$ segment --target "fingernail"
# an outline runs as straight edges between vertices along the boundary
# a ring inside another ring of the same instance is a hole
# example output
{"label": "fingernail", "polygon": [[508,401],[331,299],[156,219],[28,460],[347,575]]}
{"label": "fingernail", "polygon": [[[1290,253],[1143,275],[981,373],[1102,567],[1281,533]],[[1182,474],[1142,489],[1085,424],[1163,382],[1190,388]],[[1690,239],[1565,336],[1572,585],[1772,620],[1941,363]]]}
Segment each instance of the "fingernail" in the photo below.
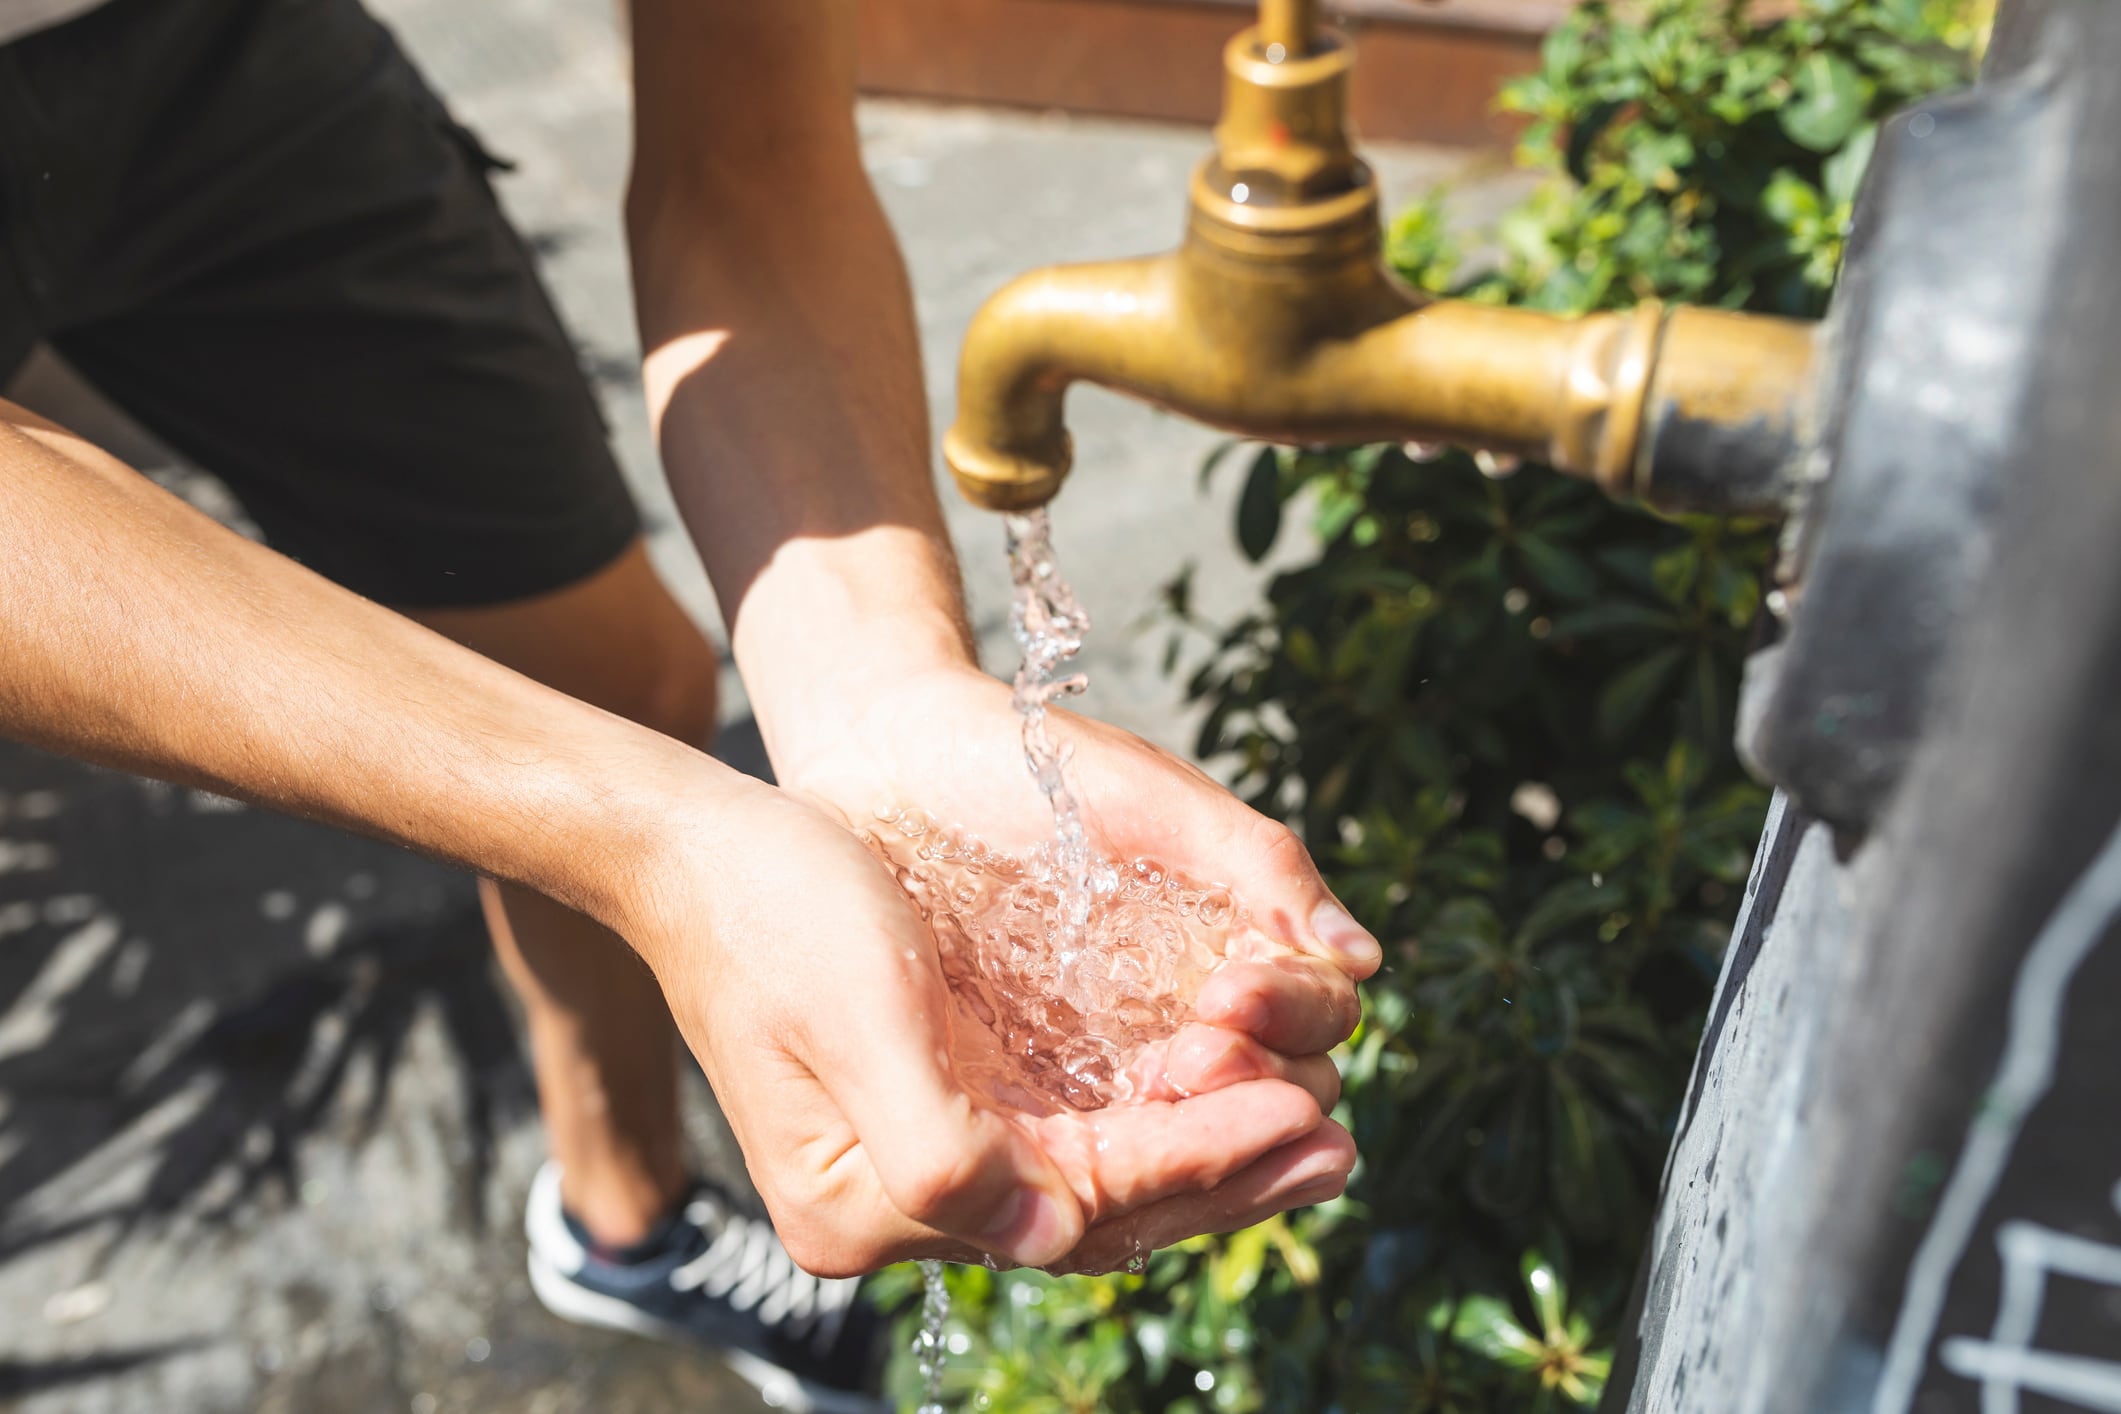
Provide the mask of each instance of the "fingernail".
{"label": "fingernail", "polygon": [[1341,1195],[1345,1190],[1346,1179],[1340,1175],[1315,1181],[1295,1191],[1286,1201],[1290,1208],[1308,1206],[1328,1201]]}
{"label": "fingernail", "polygon": [[1019,1188],[1004,1204],[981,1235],[987,1243],[1022,1266],[1033,1267],[1048,1265],[1063,1256],[1071,1245],[1064,1217],[1056,1200],[1036,1188]]}
{"label": "fingernail", "polygon": [[1337,902],[1328,900],[1318,905],[1311,917],[1311,927],[1315,936],[1345,964],[1358,968],[1374,968],[1382,963],[1382,949],[1376,939],[1366,930]]}

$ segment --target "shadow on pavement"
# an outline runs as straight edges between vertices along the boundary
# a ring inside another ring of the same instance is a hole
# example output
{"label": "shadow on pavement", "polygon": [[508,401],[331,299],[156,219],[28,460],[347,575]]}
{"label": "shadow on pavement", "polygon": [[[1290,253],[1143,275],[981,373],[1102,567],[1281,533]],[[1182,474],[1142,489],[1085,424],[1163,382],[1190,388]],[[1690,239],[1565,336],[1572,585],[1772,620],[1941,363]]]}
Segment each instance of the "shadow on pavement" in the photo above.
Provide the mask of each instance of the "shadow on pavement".
{"label": "shadow on pavement", "polygon": [[182,1214],[208,1225],[227,1224],[268,1189],[300,1197],[302,1140],[329,1123],[364,1144],[385,1110],[413,1023],[431,1012],[453,1056],[464,1132],[455,1138],[453,1210],[478,1226],[497,1133],[530,1114],[534,1098],[512,1015],[494,974],[471,880],[441,866],[363,839],[3,744],[0,748],[0,1040],[0,1261],[93,1227],[103,1230],[101,1259],[139,1227]]}
{"label": "shadow on pavement", "polygon": [[84,1357],[22,1362],[0,1360],[0,1399],[20,1398],[77,1383],[119,1375],[197,1348],[202,1343],[185,1341],[110,1351]]}

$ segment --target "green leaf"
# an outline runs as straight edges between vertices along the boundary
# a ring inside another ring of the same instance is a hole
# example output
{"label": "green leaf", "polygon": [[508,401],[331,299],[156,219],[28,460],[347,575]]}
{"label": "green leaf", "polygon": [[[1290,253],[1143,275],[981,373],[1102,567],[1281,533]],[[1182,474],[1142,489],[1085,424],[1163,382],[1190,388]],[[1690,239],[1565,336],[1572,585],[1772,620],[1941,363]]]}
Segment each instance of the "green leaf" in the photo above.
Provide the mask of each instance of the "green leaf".
{"label": "green leaf", "polygon": [[1600,693],[1597,718],[1599,735],[1608,742],[1618,740],[1637,724],[1652,705],[1667,694],[1672,681],[1686,655],[1684,648],[1673,646],[1658,649],[1613,677]]}
{"label": "green leaf", "polygon": [[1549,642],[1565,642],[1622,632],[1661,633],[1669,635],[1676,631],[1679,621],[1670,611],[1624,599],[1610,598],[1557,616],[1552,619]]}
{"label": "green leaf", "polygon": [[1214,473],[1231,452],[1246,444],[1243,439],[1228,439],[1217,444],[1203,460],[1198,475],[1197,488],[1203,492],[1207,489]]}
{"label": "green leaf", "polygon": [[1651,572],[1655,590],[1672,604],[1682,604],[1692,593],[1701,569],[1701,552],[1695,545],[1684,545],[1656,557]]}
{"label": "green leaf", "polygon": [[1516,937],[1521,944],[1538,944],[1571,925],[1608,913],[1622,903],[1621,890],[1611,885],[1596,885],[1587,879],[1570,879],[1545,892],[1526,913],[1517,928]]}
{"label": "green leaf", "polygon": [[1601,101],[1591,105],[1570,124],[1563,163],[1565,170],[1579,183],[1588,183],[1591,179],[1588,165],[1593,145],[1608,126],[1624,109],[1624,104],[1613,101]]}
{"label": "green leaf", "polygon": [[1280,492],[1280,465],[1278,449],[1265,446],[1255,459],[1240,497],[1236,526],[1240,548],[1249,560],[1257,564],[1270,552],[1280,530],[1283,504]]}
{"label": "green leaf", "polygon": [[1809,223],[1817,223],[1825,215],[1825,203],[1820,191],[1809,182],[1789,169],[1778,169],[1761,194],[1761,208],[1768,216],[1786,229],[1795,230]]}
{"label": "green leaf", "polygon": [[1522,1260],[1521,1271],[1538,1317],[1546,1342],[1551,1345],[1566,1339],[1567,1333],[1564,1315],[1567,1305],[1567,1294],[1555,1267],[1536,1251],[1527,1253]]}
{"label": "green leaf", "polygon": [[1271,1235],[1264,1225],[1257,1225],[1240,1231],[1227,1239],[1222,1253],[1214,1264],[1214,1292],[1221,1301],[1232,1303],[1240,1301],[1256,1287],[1260,1279]]}
{"label": "green leaf", "polygon": [[1565,602],[1579,602],[1590,597],[1597,589],[1596,576],[1587,561],[1574,552],[1560,547],[1541,536],[1528,532],[1518,535],[1516,547],[1533,579],[1556,598]]}
{"label": "green leaf", "polygon": [[1878,131],[1876,123],[1870,123],[1857,130],[1840,150],[1826,160],[1822,170],[1825,195],[1837,207],[1848,207],[1853,205],[1875,148]]}
{"label": "green leaf", "polygon": [[1517,1368],[1536,1368],[1544,1354],[1544,1346],[1517,1321],[1507,1302],[1494,1296],[1473,1296],[1461,1303],[1451,1327],[1452,1336],[1457,1342],[1479,1354]]}
{"label": "green leaf", "polygon": [[1819,153],[1831,152],[1840,146],[1865,119],[1867,103],[1866,83],[1850,59],[1836,53],[1815,50],[1802,61],[1794,82],[1792,99],[1781,108],[1778,117],[1783,130],[1795,143]]}

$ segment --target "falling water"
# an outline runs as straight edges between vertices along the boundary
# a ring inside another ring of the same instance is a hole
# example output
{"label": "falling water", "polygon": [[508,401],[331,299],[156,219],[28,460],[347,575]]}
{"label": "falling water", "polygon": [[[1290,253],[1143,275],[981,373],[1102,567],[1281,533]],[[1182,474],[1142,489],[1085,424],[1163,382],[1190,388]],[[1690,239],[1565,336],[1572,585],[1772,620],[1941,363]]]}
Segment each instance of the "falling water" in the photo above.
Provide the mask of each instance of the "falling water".
{"label": "falling water", "polygon": [[1152,857],[1122,863],[1088,855],[1091,883],[1086,911],[1077,919],[1064,899],[1052,840],[1022,858],[995,850],[964,829],[937,822],[918,809],[886,805],[859,837],[887,863],[931,935],[948,993],[952,1067],[969,1092],[1005,1111],[1046,1114],[1176,1095],[1164,1074],[1165,1045],[1191,1017],[1200,987],[1229,958],[1264,955],[1259,934],[1227,888],[1193,883]]}
{"label": "falling water", "polygon": [[921,1327],[916,1336],[913,1347],[924,1384],[924,1394],[916,1414],[947,1414],[942,1399],[942,1385],[946,1360],[944,1333],[950,1302],[941,1261],[931,1259],[919,1262],[924,1284]]}
{"label": "falling water", "polygon": [[1072,950],[1086,921],[1092,897],[1091,859],[1078,801],[1067,780],[1068,750],[1056,746],[1048,729],[1048,707],[1054,699],[1081,693],[1087,682],[1081,673],[1064,671],[1081,648],[1090,623],[1059,568],[1053,549],[1048,511],[1042,507],[1030,513],[1005,517],[1008,556],[1014,589],[1010,624],[1022,655],[1014,680],[1014,705],[1023,719],[1022,738],[1027,764],[1038,787],[1051,804],[1055,822],[1054,877],[1062,902],[1062,950]]}
{"label": "falling water", "polygon": [[[1185,881],[1153,859],[1113,862],[1092,854],[1068,770],[1070,751],[1054,742],[1047,721],[1051,703],[1084,690],[1085,677],[1070,670],[1090,623],[1057,564],[1046,510],[1005,518],[1013,595],[1011,625],[1021,653],[1013,694],[1027,767],[1053,812],[1052,840],[1021,860],[992,851],[961,830],[936,823],[916,809],[886,804],[861,839],[886,860],[934,935],[952,1001],[952,1064],[972,1091],[1005,1107],[1038,1113],[1099,1107],[1155,1093],[1162,1078],[1162,1046],[1190,1013],[1201,982],[1227,957],[1244,955],[1249,921],[1226,889]],[[942,1391],[949,1296],[940,1261],[925,1260],[921,1327],[912,1346],[925,1387],[918,1414],[945,1414]],[[1136,1251],[1127,1269],[1142,1271],[1146,1254]]]}

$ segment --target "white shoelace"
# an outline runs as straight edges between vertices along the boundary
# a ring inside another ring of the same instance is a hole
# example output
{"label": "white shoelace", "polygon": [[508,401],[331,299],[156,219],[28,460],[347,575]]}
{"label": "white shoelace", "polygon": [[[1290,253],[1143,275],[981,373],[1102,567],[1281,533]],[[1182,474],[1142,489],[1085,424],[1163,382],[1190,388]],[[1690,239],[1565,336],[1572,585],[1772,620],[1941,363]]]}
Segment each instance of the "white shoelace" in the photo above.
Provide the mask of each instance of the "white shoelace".
{"label": "white shoelace", "polygon": [[686,1207],[686,1221],[715,1235],[706,1250],[671,1273],[671,1287],[680,1291],[699,1289],[744,1311],[756,1307],[759,1318],[770,1327],[785,1327],[797,1338],[814,1329],[824,1343],[831,1343],[859,1284],[853,1279],[821,1280],[795,1265],[769,1225],[697,1200]]}

